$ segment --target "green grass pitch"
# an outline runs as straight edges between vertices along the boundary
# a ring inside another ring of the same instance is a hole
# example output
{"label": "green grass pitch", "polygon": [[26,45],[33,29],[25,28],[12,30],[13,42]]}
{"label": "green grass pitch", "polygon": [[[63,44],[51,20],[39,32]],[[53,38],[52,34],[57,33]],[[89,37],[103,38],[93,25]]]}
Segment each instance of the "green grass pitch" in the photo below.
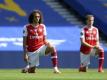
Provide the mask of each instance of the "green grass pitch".
{"label": "green grass pitch", "polygon": [[38,69],[37,68],[36,73],[32,74],[25,73],[21,73],[21,69],[0,69],[0,80],[107,80],[107,69],[103,70],[106,72],[102,73],[98,73],[97,70],[98,69],[88,69],[88,71],[84,73],[82,72],[78,72],[78,69],[61,69],[59,70],[63,73],[59,74],[54,74],[52,69],[40,69],[42,68]]}

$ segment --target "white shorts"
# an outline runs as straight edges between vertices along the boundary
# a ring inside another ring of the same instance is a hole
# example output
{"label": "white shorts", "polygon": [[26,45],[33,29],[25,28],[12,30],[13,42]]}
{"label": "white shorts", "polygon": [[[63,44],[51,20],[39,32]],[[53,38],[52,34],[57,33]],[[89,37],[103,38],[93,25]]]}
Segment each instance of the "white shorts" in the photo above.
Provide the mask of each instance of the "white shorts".
{"label": "white shorts", "polygon": [[86,66],[87,66],[87,68],[90,63],[90,56],[99,56],[97,55],[96,54],[96,50],[98,49],[92,49],[90,53],[85,55],[85,53],[84,55],[81,51],[80,53],[80,57],[81,63],[83,67]]}
{"label": "white shorts", "polygon": [[33,52],[28,52],[28,56],[29,60],[28,58],[28,63],[30,67],[39,66],[39,56],[41,56],[45,55],[45,51],[47,47],[48,46],[44,45],[42,46],[37,50]]}

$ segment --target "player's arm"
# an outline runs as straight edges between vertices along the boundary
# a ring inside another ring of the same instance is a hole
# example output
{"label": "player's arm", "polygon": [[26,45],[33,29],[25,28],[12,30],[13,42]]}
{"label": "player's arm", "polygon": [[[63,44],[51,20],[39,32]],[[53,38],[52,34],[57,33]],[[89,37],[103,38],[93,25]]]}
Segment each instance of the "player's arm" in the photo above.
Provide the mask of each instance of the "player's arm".
{"label": "player's arm", "polygon": [[88,47],[93,47],[91,48],[95,47],[91,45],[86,42],[85,41],[84,31],[82,29],[80,36],[80,40],[82,45],[84,45]]}
{"label": "player's arm", "polygon": [[94,48],[92,47],[95,47],[91,45],[86,42],[85,41],[83,38],[80,38],[82,44],[88,47]]}
{"label": "player's arm", "polygon": [[23,55],[25,55],[27,51],[27,47],[26,43],[27,39],[26,36],[23,36],[23,50],[25,54]]}
{"label": "player's arm", "polygon": [[44,43],[47,44],[49,43],[45,35],[44,36]]}
{"label": "player's arm", "polygon": [[24,59],[27,63],[28,59],[27,50],[27,44],[26,46],[27,42],[27,32],[26,27],[24,27],[23,34],[23,49],[24,55]]}
{"label": "player's arm", "polygon": [[97,28],[97,36],[96,40],[97,42],[95,48],[99,48],[100,47],[99,36],[99,32]]}
{"label": "player's arm", "polygon": [[47,35],[46,26],[43,24],[42,24],[44,28],[44,35],[43,36],[44,42],[46,45],[49,44],[48,40],[47,39]]}

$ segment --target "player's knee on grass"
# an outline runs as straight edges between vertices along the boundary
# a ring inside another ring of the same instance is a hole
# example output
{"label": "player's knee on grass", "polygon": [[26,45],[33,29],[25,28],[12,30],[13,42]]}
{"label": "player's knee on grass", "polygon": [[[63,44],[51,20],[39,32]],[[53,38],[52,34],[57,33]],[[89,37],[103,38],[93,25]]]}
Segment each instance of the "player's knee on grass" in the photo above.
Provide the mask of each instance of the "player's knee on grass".
{"label": "player's knee on grass", "polygon": [[28,73],[35,73],[35,67],[32,67],[28,69]]}

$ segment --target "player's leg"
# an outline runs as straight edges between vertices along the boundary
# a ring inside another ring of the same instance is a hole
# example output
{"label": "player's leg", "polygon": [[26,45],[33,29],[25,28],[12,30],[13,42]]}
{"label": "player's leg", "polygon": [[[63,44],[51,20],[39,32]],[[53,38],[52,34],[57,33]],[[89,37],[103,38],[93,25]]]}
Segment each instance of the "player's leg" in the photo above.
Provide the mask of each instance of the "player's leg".
{"label": "player's leg", "polygon": [[54,69],[54,73],[61,73],[58,69],[58,59],[57,52],[55,48],[56,47],[54,47],[50,44],[48,44],[46,49],[45,52],[46,55],[50,53],[51,54],[51,58]]}
{"label": "player's leg", "polygon": [[22,69],[22,73],[35,73],[35,69],[36,67],[35,66],[31,67],[29,63],[25,68]]}
{"label": "player's leg", "polygon": [[28,61],[29,68],[26,69],[28,69],[28,73],[35,73],[35,70],[38,65],[39,67],[39,56],[44,55],[45,55],[46,46],[44,45],[39,48],[39,49],[34,52],[29,52],[28,55],[29,58]]}
{"label": "player's leg", "polygon": [[29,59],[28,60],[29,68],[28,69],[28,73],[35,73],[36,65],[40,65],[36,63],[39,63],[39,58],[37,56],[36,52],[29,52],[28,55]]}
{"label": "player's leg", "polygon": [[22,69],[21,73],[22,72],[23,73],[27,73],[29,68],[29,64],[27,63],[26,67]]}
{"label": "player's leg", "polygon": [[80,53],[80,60],[81,62],[80,63],[79,72],[87,72],[88,65],[90,64],[90,54],[84,55],[86,54]]}
{"label": "player's leg", "polygon": [[99,63],[98,68],[98,72],[105,72],[103,70],[104,58],[104,49],[100,47],[98,50],[98,55]]}
{"label": "player's leg", "polygon": [[[26,65],[22,70],[21,72],[23,73],[27,73],[28,71],[29,65],[27,60],[24,60],[26,64]],[[27,56],[28,56],[28,55],[27,54]]]}

